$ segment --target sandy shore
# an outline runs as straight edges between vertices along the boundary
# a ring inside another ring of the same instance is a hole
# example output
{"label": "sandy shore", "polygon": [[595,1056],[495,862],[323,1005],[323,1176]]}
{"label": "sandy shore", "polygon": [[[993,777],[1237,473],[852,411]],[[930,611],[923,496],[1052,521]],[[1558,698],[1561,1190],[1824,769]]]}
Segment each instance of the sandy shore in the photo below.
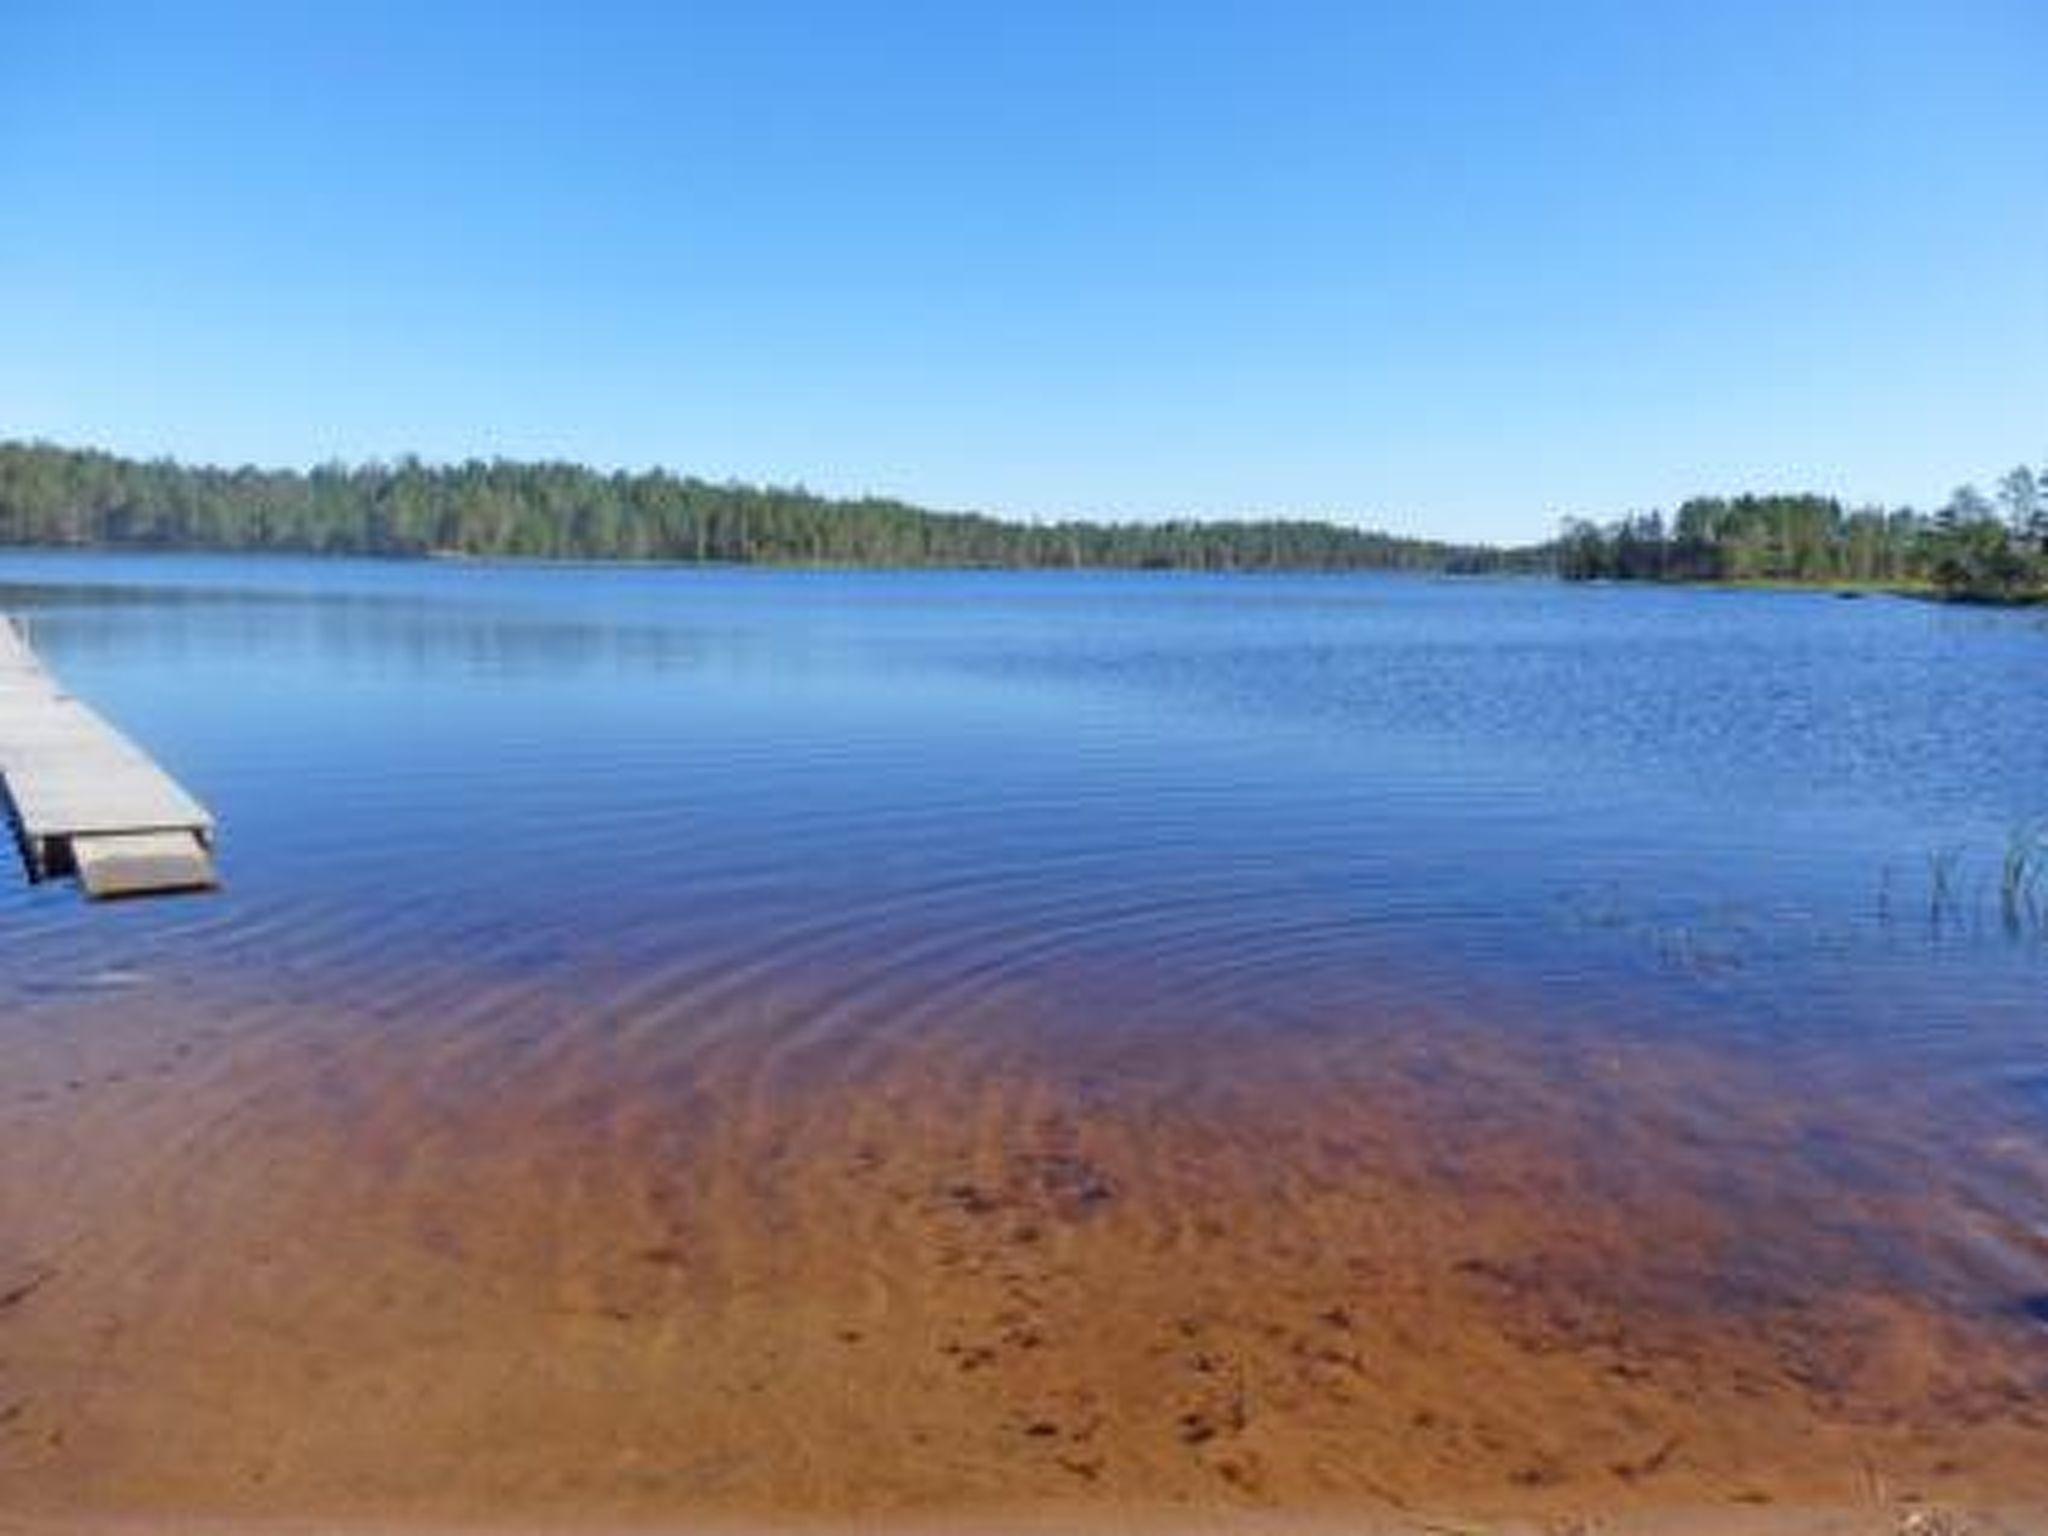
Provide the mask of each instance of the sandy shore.
{"label": "sandy shore", "polygon": [[1948,1532],[2048,1529],[2048,1352],[2038,1321],[1999,1301],[1997,1264],[2015,1239],[1959,1205],[1968,1192],[1866,1174],[1911,1153],[1909,1104],[1815,1105],[1677,1045],[1504,1044],[1504,1033],[1438,1017],[1340,1039],[1268,1044],[1219,1073],[1220,1041],[1059,1040],[929,1029],[884,1047],[725,1032],[693,1046],[508,1016],[474,1038],[343,1018],[283,1027],[273,1005],[104,1009],[88,1030],[62,1008],[9,1021],[0,1131],[0,1531],[857,1530]]}

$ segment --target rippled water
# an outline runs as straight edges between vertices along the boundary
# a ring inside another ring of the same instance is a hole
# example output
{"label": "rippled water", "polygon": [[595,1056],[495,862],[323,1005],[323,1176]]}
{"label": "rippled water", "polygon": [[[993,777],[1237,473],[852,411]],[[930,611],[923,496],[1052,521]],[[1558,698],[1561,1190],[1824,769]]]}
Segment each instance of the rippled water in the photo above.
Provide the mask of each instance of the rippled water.
{"label": "rippled water", "polygon": [[16,554],[0,558],[0,607],[23,615],[61,676],[157,752],[220,815],[226,893],[207,899],[88,909],[66,888],[0,890],[1,998],[76,993],[125,1010],[141,989],[185,986],[327,999],[407,1032],[488,1045],[521,1009],[565,1012],[639,1040],[644,1069],[665,1029],[696,1040],[771,1031],[787,1058],[832,1073],[878,1042],[999,1012],[1051,1040],[1122,1036],[1163,1072],[1242,1071],[1264,1037],[1360,1030],[1405,1007],[1511,1019],[1514,1030],[1681,1037],[1768,1063],[1807,1092],[1904,1072],[2037,1118],[2048,1113],[2041,1053],[2048,942],[2034,913],[2002,900],[2000,867],[2014,833],[2048,810],[2048,631],[2037,616],[1958,611],[1902,601],[1461,581],[565,569]]}
{"label": "rippled water", "polygon": [[[1400,1488],[1648,1488],[1611,1443],[1718,1499],[1776,1455],[1784,1483],[1876,1455],[2011,1492],[2048,1444],[2048,931],[2001,883],[2012,840],[2048,810],[2048,629],[2040,618],[1886,600],[1463,581],[566,569],[0,554],[0,598],[67,682],[143,741],[219,815],[223,893],[96,908],[67,887],[0,882],[0,1274],[29,1366],[1,1360],[0,1478],[31,1465],[55,1502],[409,1500],[467,1477],[479,1506],[732,1497],[922,1500],[986,1493],[1300,1497]],[[562,1382],[587,1368],[591,1394],[485,1442],[470,1429],[504,1370]],[[885,1441],[805,1385],[818,1372],[931,1425],[931,1442]],[[1251,1460],[1202,1377],[1225,1344],[1264,1404]],[[1087,1448],[1040,1434],[1052,1384],[1101,1422]],[[1815,1426],[1876,1436],[1807,1454]],[[1486,1379],[1480,1421],[1450,1408]]]}
{"label": "rippled water", "polygon": [[[0,561],[0,604],[27,616],[52,664],[184,775],[223,818],[228,893],[217,900],[86,913],[59,891],[5,893],[5,921],[54,961],[76,946],[149,944],[158,963],[352,969],[365,954],[542,971],[581,960],[716,975],[735,966],[834,965],[855,981],[974,986],[1076,965],[1142,966],[1225,1007],[1292,1008],[1334,975],[1398,971],[1438,992],[1500,981],[1719,1013],[1726,1028],[1780,1037],[1849,1024],[1861,1043],[1918,1047],[2040,998],[2040,930],[2011,932],[1997,882],[2010,836],[2048,810],[2048,632],[2037,617],[1793,596],[1398,580],[560,570],[14,554]],[[1831,1018],[1782,1018],[1792,998],[1828,998]]]}

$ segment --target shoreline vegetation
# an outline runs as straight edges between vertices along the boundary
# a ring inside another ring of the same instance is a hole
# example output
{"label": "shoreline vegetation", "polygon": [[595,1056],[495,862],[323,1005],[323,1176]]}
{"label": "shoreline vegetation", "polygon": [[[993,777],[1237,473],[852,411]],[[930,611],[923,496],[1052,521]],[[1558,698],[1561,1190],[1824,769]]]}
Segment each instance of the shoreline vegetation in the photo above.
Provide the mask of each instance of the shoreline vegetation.
{"label": "shoreline vegetation", "polygon": [[2003,605],[2048,602],[2048,470],[2018,466],[1999,479],[1994,497],[1965,484],[1932,514],[1905,507],[1846,508],[1836,499],[1808,494],[1693,498],[1669,518],[1652,511],[1603,525],[1568,518],[1554,548],[1556,572],[1566,580],[1614,580],[1891,594]]}
{"label": "shoreline vegetation", "polygon": [[1553,575],[1568,581],[1621,581],[1905,596],[2004,605],[2048,602],[2048,468],[2015,467],[1998,481],[1994,497],[1966,484],[1932,514],[1907,507],[1857,507],[1813,493],[1692,498],[1670,515],[1652,510],[1603,524],[1568,517],[1552,542],[1512,547],[1423,539],[1311,519],[1030,522],[927,509],[886,497],[833,498],[800,489],[713,482],[662,471],[609,473],[565,462],[480,461],[431,465],[415,458],[299,470],[203,466],[25,441],[0,441],[0,546],[818,567],[1263,572],[1401,571],[1453,575]]}
{"label": "shoreline vegetation", "polygon": [[885,497],[831,498],[805,490],[707,481],[661,471],[609,473],[565,462],[470,461],[442,466],[413,459],[288,470],[194,466],[28,442],[0,442],[0,545],[462,558],[504,558],[802,566],[1235,571],[1400,570],[1471,573],[1548,570],[1542,549],[1513,550],[1404,537],[1325,521],[1279,519],[1032,523],[974,513],[934,511]]}

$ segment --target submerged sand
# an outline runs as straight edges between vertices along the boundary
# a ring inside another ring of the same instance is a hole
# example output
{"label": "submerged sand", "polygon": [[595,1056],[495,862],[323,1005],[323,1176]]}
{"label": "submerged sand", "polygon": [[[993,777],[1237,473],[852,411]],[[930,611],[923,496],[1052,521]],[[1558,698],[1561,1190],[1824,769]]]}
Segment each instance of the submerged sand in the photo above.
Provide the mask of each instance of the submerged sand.
{"label": "submerged sand", "polygon": [[1478,1521],[1453,1515],[1360,1513],[1280,1514],[1233,1510],[1096,1506],[948,1516],[941,1521],[907,1516],[878,1521],[825,1522],[785,1518],[772,1523],[692,1520],[667,1525],[497,1522],[486,1525],[362,1520],[266,1520],[160,1517],[125,1519],[14,1519],[0,1514],[0,1536],[367,1536],[715,1536],[836,1536],[885,1529],[897,1536],[1046,1536],[1083,1531],[1119,1536],[2027,1536],[2048,1528],[2048,1508],[1960,1509],[1909,1503],[1825,1509],[1690,1509],[1557,1518],[1507,1517]]}
{"label": "submerged sand", "polygon": [[[454,1029],[427,1017],[377,1016],[135,991],[23,1012],[0,1051],[0,1530],[745,1530],[764,1520],[829,1529],[1872,1531],[2048,1530],[2048,1345],[2026,1281],[2048,1243],[1931,1153],[1917,1084],[1874,1085],[1854,1102],[1784,1090],[1763,1067],[1672,1040],[1577,1040],[1489,1020],[1418,1015],[1313,1037],[928,1028],[875,1038],[727,1027],[692,1039],[488,996]],[[1992,1120],[1961,1128],[1977,1165],[2038,1179],[2038,1151]]]}

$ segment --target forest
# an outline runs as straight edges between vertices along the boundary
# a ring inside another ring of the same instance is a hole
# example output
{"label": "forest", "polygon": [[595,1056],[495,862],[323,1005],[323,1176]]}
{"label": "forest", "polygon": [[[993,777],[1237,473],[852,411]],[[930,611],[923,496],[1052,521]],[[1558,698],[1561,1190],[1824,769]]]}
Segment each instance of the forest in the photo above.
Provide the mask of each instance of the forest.
{"label": "forest", "polygon": [[1291,520],[1033,523],[922,509],[886,498],[832,499],[805,491],[716,483],[659,472],[607,473],[571,464],[480,461],[438,466],[413,459],[297,470],[200,467],[27,442],[0,442],[0,545],[888,567],[1116,568],[1201,570],[1407,570],[1477,572],[1542,566],[1543,555],[1411,539],[1325,522]]}
{"label": "forest", "polygon": [[1965,484],[1935,511],[1859,506],[1814,494],[1707,496],[1603,524],[1568,518],[1553,543],[1510,548],[1415,539],[1324,521],[1280,519],[1142,522],[1030,522],[920,508],[891,498],[830,498],[806,490],[711,482],[661,471],[609,473],[569,463],[494,460],[432,465],[413,458],[299,470],[194,466],[31,442],[0,441],[0,545],[869,567],[1172,569],[1202,571],[1400,570],[1465,574],[1555,572],[1567,579],[1884,587],[1989,603],[2048,600],[2048,468],[2015,467],[1988,494]]}
{"label": "forest", "polygon": [[2048,470],[2019,466],[2000,478],[1992,495],[1965,484],[1934,512],[1878,507],[1848,509],[1835,499],[1814,495],[1755,495],[1695,498],[1682,504],[1670,518],[1653,511],[1603,525],[1568,519],[1555,546],[1556,569],[1567,579],[1825,585],[1921,590],[1957,600],[2007,603],[2048,600]]}

